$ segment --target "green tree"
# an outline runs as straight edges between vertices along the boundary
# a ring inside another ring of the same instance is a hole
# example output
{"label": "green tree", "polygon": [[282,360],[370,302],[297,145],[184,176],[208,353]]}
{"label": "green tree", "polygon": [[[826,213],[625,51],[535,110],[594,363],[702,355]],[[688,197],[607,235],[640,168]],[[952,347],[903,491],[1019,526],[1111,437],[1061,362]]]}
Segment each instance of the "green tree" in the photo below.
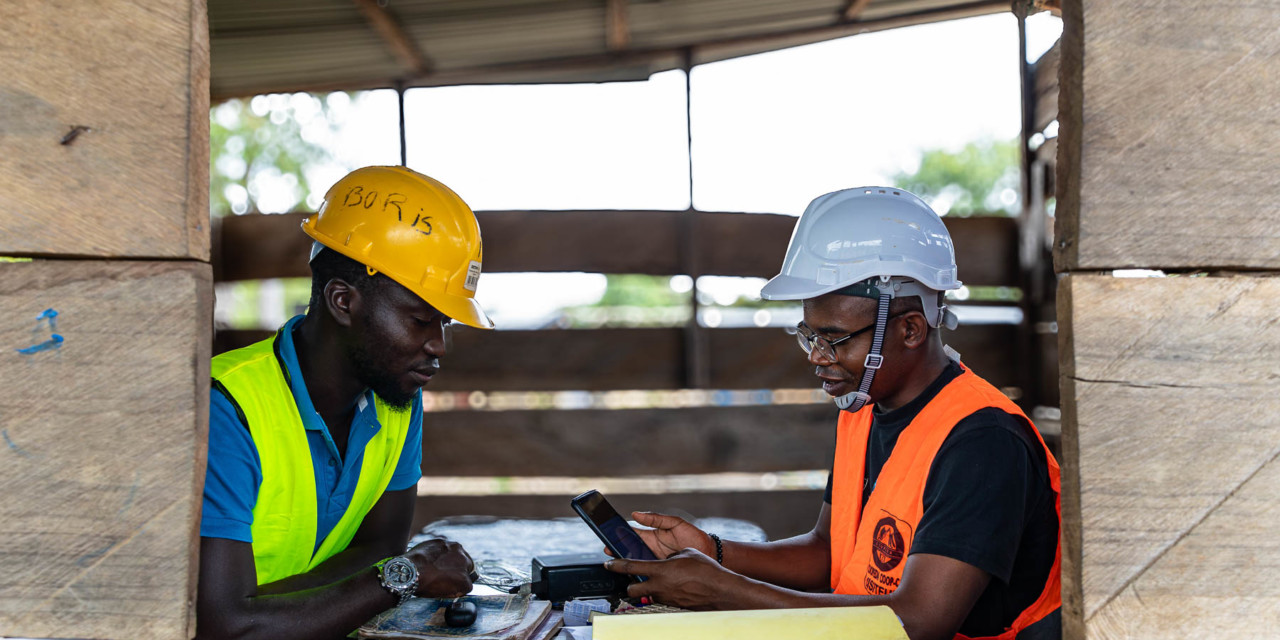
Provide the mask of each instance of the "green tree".
{"label": "green tree", "polygon": [[678,306],[688,304],[688,294],[675,293],[669,285],[670,278],[633,274],[606,274],[607,284],[605,292],[600,300],[592,306],[602,307],[623,306],[654,307]]}
{"label": "green tree", "polygon": [[294,210],[325,185],[311,185],[307,175],[307,168],[331,161],[333,157],[328,145],[350,99],[347,93],[334,93],[323,99],[310,93],[259,95],[251,99],[232,99],[213,107],[210,112],[210,209],[213,216],[245,213],[250,211],[279,212]]}
{"label": "green tree", "polygon": [[893,185],[917,194],[928,202],[941,214],[967,216],[982,213],[1002,213],[1006,215],[1016,215],[1019,208],[1018,142],[1014,139],[1005,141],[990,141],[972,142],[955,152],[940,149],[928,150],[923,153],[919,167],[914,173],[899,173],[892,178]]}

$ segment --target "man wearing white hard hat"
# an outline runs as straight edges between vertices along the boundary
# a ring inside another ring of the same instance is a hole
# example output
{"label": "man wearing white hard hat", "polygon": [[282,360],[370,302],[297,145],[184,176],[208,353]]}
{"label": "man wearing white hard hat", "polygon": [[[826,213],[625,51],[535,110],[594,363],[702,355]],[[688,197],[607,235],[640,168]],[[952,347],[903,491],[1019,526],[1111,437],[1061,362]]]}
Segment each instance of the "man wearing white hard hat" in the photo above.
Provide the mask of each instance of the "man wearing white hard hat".
{"label": "man wearing white hard hat", "polygon": [[686,608],[707,609],[888,605],[894,609],[912,640],[959,638],[1041,639],[1061,637],[1059,467],[1031,422],[1014,403],[960,362],[959,354],[943,344],[942,330],[955,328],[956,319],[945,303],[945,292],[960,287],[952,242],[943,221],[919,198],[899,188],[867,187],[829,193],[813,201],[798,221],[780,273],[761,290],[765,299],[803,301],[804,320],[797,328],[798,342],[839,409],[835,454],[826,497],[812,532],[769,544],[724,541],[675,516],[638,512],[632,517],[653,529],[640,532],[660,561],[612,560],[611,569],[650,578],[629,588],[631,594]]}

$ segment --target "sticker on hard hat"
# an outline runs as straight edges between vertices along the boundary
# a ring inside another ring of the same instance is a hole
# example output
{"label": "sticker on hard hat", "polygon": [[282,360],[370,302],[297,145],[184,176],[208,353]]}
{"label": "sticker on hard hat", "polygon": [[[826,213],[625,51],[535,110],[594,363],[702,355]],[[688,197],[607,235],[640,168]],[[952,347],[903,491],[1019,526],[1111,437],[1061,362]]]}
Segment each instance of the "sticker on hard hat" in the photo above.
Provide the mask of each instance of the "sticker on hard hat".
{"label": "sticker on hard hat", "polygon": [[464,288],[470,291],[475,292],[477,288],[478,282],[481,272],[481,263],[478,261],[470,261],[466,278],[464,282]]}

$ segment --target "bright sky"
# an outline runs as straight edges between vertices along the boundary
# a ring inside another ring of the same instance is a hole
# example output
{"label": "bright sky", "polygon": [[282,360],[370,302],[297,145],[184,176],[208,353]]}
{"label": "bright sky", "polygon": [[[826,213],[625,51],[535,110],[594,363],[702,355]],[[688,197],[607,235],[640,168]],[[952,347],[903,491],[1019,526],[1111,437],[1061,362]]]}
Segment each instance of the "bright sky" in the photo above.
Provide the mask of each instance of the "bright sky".
{"label": "bright sky", "polygon": [[[693,203],[698,210],[799,214],[811,199],[836,189],[888,182],[893,173],[914,170],[924,149],[957,149],[974,140],[1015,138],[1020,131],[1016,20],[1010,13],[878,32],[696,67],[692,72]],[[656,74],[646,82],[572,85],[476,86],[416,89],[406,92],[408,165],[447,183],[475,209],[685,209],[689,204],[683,71]],[[476,296],[500,325],[519,326],[564,305],[591,303],[603,293],[604,277],[594,274],[485,274]],[[395,93],[389,90],[364,93],[351,103],[347,125],[334,141],[338,164],[312,170],[312,184],[334,182],[351,167],[399,163]],[[1028,59],[1035,60],[1059,38],[1061,21],[1044,12],[1028,19]],[[760,281],[722,278],[699,286],[757,294]],[[307,205],[319,206],[317,193]]]}

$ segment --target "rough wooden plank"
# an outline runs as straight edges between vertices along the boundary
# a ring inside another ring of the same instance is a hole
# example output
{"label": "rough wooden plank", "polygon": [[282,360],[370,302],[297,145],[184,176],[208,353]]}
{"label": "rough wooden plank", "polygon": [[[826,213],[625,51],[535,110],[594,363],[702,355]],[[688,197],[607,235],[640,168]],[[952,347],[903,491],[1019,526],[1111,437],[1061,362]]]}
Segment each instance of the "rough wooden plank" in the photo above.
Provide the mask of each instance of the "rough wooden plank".
{"label": "rough wooden plank", "polygon": [[[561,390],[672,389],[681,387],[683,331],[676,329],[626,329],[484,332],[462,329],[454,331],[453,356],[445,361],[440,377],[432,381],[432,390]],[[816,385],[812,367],[796,345],[794,337],[777,328],[708,329],[709,388],[740,389],[777,388],[806,388]],[[1017,329],[1011,325],[968,325],[947,333],[947,340],[977,372],[999,386],[1019,386],[1023,378],[1013,365],[1012,347]],[[495,375],[491,362],[504,362],[503,371]]]}
{"label": "rough wooden plank", "polygon": [[211,260],[215,282],[290,277],[311,277],[308,259],[313,240],[301,230],[301,222],[308,214],[251,214],[238,216],[226,216],[212,220]]}
{"label": "rough wooden plank", "polygon": [[1054,407],[1059,407],[1061,402],[1059,379],[1059,352],[1058,337],[1056,333],[1050,334],[1037,334],[1033,345],[1040,351],[1040,370],[1038,379],[1041,387],[1039,401],[1043,406]]}
{"label": "rough wooden plank", "polygon": [[1060,270],[1126,268],[1280,268],[1280,176],[1280,27],[1280,0],[1263,0],[1219,10],[1196,0],[1109,1],[1065,3],[1060,118],[1064,138],[1059,171],[1063,173],[1057,211],[1059,224],[1057,261]]}
{"label": "rough wooden plank", "polygon": [[0,576],[0,628],[8,635],[98,638],[188,638],[192,630],[198,522],[208,415],[209,336],[212,296],[209,266],[192,262],[40,261],[0,266],[0,437]]}
{"label": "rough wooden plank", "polygon": [[[488,411],[428,412],[424,417],[423,473],[435,476],[632,476],[641,475],[784,471],[830,468],[837,411],[833,404],[661,409]],[[504,443],[500,446],[477,446],[477,443]]]}
{"label": "rough wooden plank", "polygon": [[[1280,293],[1280,280],[1269,278],[1201,278],[1117,279],[1104,276],[1070,275],[1063,281],[1059,297],[1062,370],[1064,525],[1064,626],[1070,638],[1163,637],[1120,622],[1141,606],[1128,600],[1146,597],[1145,587],[1177,582],[1183,601],[1201,603],[1194,625],[1221,637],[1257,637],[1258,615],[1234,615],[1231,605],[1215,610],[1206,603],[1231,600],[1247,564],[1231,559],[1253,555],[1263,563],[1275,561],[1274,545],[1258,545],[1255,538],[1200,525],[1217,522],[1224,503],[1265,464],[1280,454],[1280,334],[1274,301]],[[1208,555],[1190,565],[1178,565],[1184,552],[1219,545],[1222,554],[1243,544],[1253,549],[1236,555]],[[1190,611],[1178,609],[1172,596],[1150,614],[1170,616],[1165,625],[1190,624]],[[1280,524],[1274,513],[1255,525],[1269,532]]]}
{"label": "rough wooden plank", "polygon": [[1083,124],[1083,79],[1084,29],[1082,2],[1068,2],[1062,13],[1063,29],[1059,44],[1059,101],[1058,106],[1059,134],[1056,140],[1056,160],[1054,164],[1054,179],[1056,199],[1054,222],[1053,256],[1055,271],[1062,272],[1074,268],[1078,263],[1079,216],[1081,192],[1080,160]]}
{"label": "rough wooden plank", "polygon": [[[762,491],[652,494],[610,494],[608,498],[618,511],[625,514],[635,510],[648,510],[690,515],[696,517],[729,517],[755,522],[774,540],[789,537],[812,530],[823,500],[821,491],[799,491]],[[570,495],[559,496],[539,495],[492,495],[488,496],[419,496],[414,513],[414,530],[419,530],[430,522],[446,517],[466,515],[489,515],[505,517],[548,518],[570,517],[574,515],[569,506]],[[593,487],[583,485],[582,492]]]}
{"label": "rough wooden plank", "polygon": [[[6,176],[0,200],[0,254],[186,258],[208,260],[208,38],[204,0],[142,0],[138,2],[16,0],[0,3],[0,100],[0,176]],[[75,138],[69,135],[77,126],[85,127]]]}
{"label": "rough wooden plank", "polygon": [[[461,327],[456,328],[440,374],[430,382],[429,391],[518,391],[668,389],[682,388],[684,329],[678,328],[597,329],[482,332]],[[742,328],[734,329],[708,329],[709,387],[724,389],[808,388],[816,385],[812,367],[796,345],[795,338],[779,328]],[[1014,347],[1018,328],[1013,325],[964,325],[944,335],[947,343],[961,353],[966,364],[998,387],[1022,387],[1033,382],[1027,373],[1017,368]],[[215,354],[268,338],[270,331],[219,331],[215,340]]]}
{"label": "rough wooden plank", "polygon": [[[673,389],[682,387],[684,333],[682,329],[611,329],[479,332],[459,328],[453,332],[451,356],[443,360],[440,375],[432,380],[430,390],[597,390],[620,389]],[[502,362],[501,371],[494,371],[496,362]]]}
{"label": "rough wooden plank", "polygon": [[1061,53],[1061,42],[1057,42],[1035,62],[1032,72],[1033,78],[1034,120],[1032,133],[1043,131],[1058,116],[1059,88],[1059,65]]}
{"label": "rough wooden plank", "polygon": [[[671,275],[683,272],[678,250],[682,211],[485,211],[477,214],[485,241],[485,272],[584,272]],[[310,276],[306,261],[312,241],[299,229],[305,213],[274,215],[254,214],[221,218],[216,227],[214,262],[217,281]],[[696,213],[698,267],[701,274],[772,277],[780,267],[796,218],[782,214]],[[1018,281],[1017,220],[1004,217],[943,218],[955,242],[961,279],[968,285],[1016,286]],[[626,242],[603,242],[607,238]]]}
{"label": "rough wooden plank", "polygon": [[1159,560],[1091,620],[1091,638],[1273,638],[1280,627],[1280,597],[1280,536],[1275,535],[1280,519],[1280,464],[1275,457],[1168,551]]}

